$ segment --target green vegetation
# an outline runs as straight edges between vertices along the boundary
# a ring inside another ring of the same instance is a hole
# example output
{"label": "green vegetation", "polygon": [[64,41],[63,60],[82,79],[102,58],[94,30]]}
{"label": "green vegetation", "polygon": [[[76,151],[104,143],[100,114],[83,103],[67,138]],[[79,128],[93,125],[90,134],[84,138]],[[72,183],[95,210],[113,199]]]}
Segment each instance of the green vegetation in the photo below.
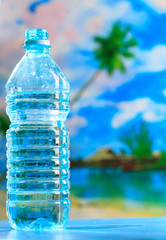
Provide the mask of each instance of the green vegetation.
{"label": "green vegetation", "polygon": [[9,127],[10,121],[7,115],[5,114],[0,114],[0,134],[4,136],[5,136],[6,132]]}
{"label": "green vegetation", "polygon": [[125,58],[133,58],[135,57],[133,53],[131,52],[131,48],[137,46],[137,42],[135,38],[131,36],[130,38],[129,35],[130,30],[131,32],[131,27],[129,26],[124,26],[118,22],[113,25],[113,26],[111,30],[106,38],[98,36],[94,37],[94,41],[98,44],[98,48],[94,51],[94,55],[96,59],[99,63],[99,69],[101,70],[106,69],[109,75],[110,75],[117,69],[121,71],[121,72],[125,72],[126,70],[124,63]]}
{"label": "green vegetation", "polygon": [[106,70],[109,75],[113,74],[115,70],[118,70],[124,73],[126,72],[126,68],[124,62],[125,59],[132,59],[136,56],[130,51],[137,46],[137,42],[135,38],[131,35],[131,28],[132,27],[123,25],[119,22],[115,22],[110,31],[106,37],[96,36],[94,38],[95,43],[97,43],[98,47],[93,51],[94,57],[98,63],[98,68],[94,74],[92,76],[78,92],[75,97],[71,100],[71,106],[78,100],[90,85],[91,85],[101,72],[102,70]]}
{"label": "green vegetation", "polygon": [[[0,114],[0,135],[1,135],[5,136],[6,132],[9,127],[10,121],[7,115],[5,114]],[[6,171],[2,173],[0,177],[0,184],[3,182],[6,177]]]}
{"label": "green vegetation", "polygon": [[151,168],[152,167],[154,168],[152,169],[159,168],[166,168],[166,152],[162,151],[161,154],[160,158],[156,161],[152,163],[147,165],[147,167]]}
{"label": "green vegetation", "polygon": [[135,157],[137,161],[138,164],[145,164],[149,162],[151,160],[152,156],[152,140],[150,137],[149,131],[145,123],[143,123],[138,127],[140,128],[136,128],[136,126],[132,126],[126,133],[121,136],[120,137],[121,142],[122,142],[127,146],[130,151]]}

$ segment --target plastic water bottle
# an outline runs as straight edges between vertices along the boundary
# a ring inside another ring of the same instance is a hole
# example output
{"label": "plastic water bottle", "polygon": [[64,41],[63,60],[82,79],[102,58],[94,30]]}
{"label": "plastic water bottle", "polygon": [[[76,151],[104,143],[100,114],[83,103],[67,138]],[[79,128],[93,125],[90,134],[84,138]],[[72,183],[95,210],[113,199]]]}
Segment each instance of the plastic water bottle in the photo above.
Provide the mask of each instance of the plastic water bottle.
{"label": "plastic water bottle", "polygon": [[11,226],[16,229],[31,230],[41,229],[46,230],[63,228],[67,222],[70,211],[69,176],[69,136],[65,121],[69,111],[69,82],[64,74],[49,54],[50,43],[49,43],[47,30],[43,29],[30,29],[26,31],[26,38],[25,45],[26,53],[12,73],[6,85],[7,97],[6,96],[7,108],[7,113],[10,118],[11,124],[7,134],[7,180],[7,213]]}

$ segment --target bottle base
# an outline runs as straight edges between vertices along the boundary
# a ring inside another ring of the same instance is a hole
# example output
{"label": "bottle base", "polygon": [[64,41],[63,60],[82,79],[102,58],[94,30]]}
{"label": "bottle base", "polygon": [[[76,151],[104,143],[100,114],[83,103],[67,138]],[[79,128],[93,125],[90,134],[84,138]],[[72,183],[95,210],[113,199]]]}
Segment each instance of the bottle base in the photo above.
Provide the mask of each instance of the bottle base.
{"label": "bottle base", "polygon": [[26,225],[24,221],[24,224],[13,222],[15,221],[8,221],[10,222],[10,226],[14,229],[16,230],[29,231],[48,231],[52,230],[50,231],[62,230],[65,226],[67,223],[68,222],[61,224],[57,223],[57,224],[54,222],[49,221],[48,219],[43,218],[39,218],[33,221],[34,222],[28,223],[27,221]]}
{"label": "bottle base", "polygon": [[11,201],[7,201],[7,213],[9,221],[11,227],[17,230],[33,231],[38,230],[45,230],[43,231],[55,230],[64,228],[68,221],[70,213],[70,201],[66,202],[61,201],[61,202],[38,201],[36,204],[36,201],[21,202]]}

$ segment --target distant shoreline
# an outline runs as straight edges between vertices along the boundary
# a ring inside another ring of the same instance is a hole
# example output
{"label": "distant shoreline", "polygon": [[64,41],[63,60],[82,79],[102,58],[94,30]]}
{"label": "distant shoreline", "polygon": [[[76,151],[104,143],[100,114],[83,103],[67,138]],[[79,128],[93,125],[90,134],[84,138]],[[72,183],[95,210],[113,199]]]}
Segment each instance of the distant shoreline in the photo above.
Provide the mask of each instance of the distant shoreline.
{"label": "distant shoreline", "polygon": [[71,167],[70,167],[71,169],[80,168],[87,168],[96,169],[94,168],[100,169],[104,169],[119,170],[117,169],[124,171],[135,171],[152,170],[156,170],[154,169],[159,170],[166,169],[166,165],[160,166],[147,165],[149,166],[136,165],[134,168],[129,168],[113,167],[103,166],[105,165],[100,166],[100,163],[99,163],[95,165],[94,163],[92,167],[91,164],[88,164],[84,162],[82,163],[79,162],[78,164],[76,161],[71,161]]}

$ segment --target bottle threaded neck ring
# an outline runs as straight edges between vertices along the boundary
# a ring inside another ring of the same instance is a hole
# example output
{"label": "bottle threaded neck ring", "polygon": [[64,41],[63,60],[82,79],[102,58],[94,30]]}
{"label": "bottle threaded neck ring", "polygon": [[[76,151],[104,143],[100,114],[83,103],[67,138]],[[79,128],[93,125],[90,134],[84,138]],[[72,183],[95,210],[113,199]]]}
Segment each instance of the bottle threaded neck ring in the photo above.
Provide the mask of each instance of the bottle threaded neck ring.
{"label": "bottle threaded neck ring", "polygon": [[50,41],[48,40],[49,34],[48,36],[48,31],[45,29],[28,29],[25,34],[26,40],[25,42],[25,46],[35,44],[40,44],[50,46]]}
{"label": "bottle threaded neck ring", "polygon": [[48,40],[48,31],[45,29],[28,29],[25,34],[26,40],[39,40],[37,39],[44,40]]}

